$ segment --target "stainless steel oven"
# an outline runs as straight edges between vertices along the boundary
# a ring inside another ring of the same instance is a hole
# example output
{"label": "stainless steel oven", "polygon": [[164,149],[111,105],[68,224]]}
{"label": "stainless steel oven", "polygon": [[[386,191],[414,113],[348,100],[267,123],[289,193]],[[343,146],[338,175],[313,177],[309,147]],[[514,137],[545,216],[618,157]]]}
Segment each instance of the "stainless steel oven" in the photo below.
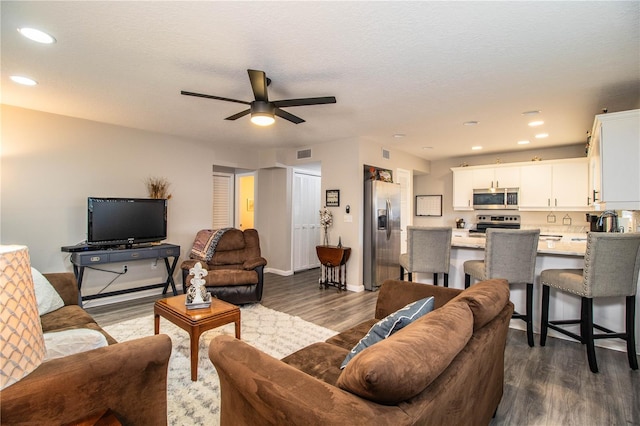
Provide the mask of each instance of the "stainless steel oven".
{"label": "stainless steel oven", "polygon": [[473,189],[473,208],[477,210],[517,210],[519,207],[518,203],[519,199],[519,188],[504,188],[488,189],[484,188],[482,189]]}
{"label": "stainless steel oven", "polygon": [[484,236],[488,228],[511,229],[520,229],[521,223],[520,215],[504,215],[486,214],[476,215],[476,228],[469,231],[471,236]]}

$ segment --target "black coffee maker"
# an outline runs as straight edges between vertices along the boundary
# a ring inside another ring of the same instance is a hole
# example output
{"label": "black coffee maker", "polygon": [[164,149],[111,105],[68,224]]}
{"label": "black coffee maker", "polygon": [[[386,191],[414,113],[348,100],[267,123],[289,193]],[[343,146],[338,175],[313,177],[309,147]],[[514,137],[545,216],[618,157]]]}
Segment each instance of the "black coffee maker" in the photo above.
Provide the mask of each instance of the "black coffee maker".
{"label": "black coffee maker", "polygon": [[608,210],[599,215],[586,214],[586,220],[590,225],[590,232],[620,232],[620,229],[618,225],[618,217],[616,211]]}

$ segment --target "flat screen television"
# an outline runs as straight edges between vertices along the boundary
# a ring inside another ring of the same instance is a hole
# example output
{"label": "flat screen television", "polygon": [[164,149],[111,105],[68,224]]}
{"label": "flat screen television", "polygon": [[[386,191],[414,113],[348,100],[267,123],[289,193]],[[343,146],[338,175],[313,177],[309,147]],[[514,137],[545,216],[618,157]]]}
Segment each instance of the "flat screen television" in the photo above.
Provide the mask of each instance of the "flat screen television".
{"label": "flat screen television", "polygon": [[166,239],[167,233],[167,199],[116,198],[88,197],[88,221],[87,244],[98,246],[115,246],[122,245],[131,246],[135,244],[157,242]]}

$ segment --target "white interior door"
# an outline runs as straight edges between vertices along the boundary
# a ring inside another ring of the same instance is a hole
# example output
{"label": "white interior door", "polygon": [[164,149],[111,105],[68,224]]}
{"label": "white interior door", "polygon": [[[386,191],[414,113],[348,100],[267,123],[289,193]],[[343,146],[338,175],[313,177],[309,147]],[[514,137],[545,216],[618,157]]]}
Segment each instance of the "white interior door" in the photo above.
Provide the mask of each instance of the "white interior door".
{"label": "white interior door", "polygon": [[396,181],[400,186],[401,193],[400,197],[401,213],[400,211],[401,242],[400,253],[407,253],[407,226],[412,225],[413,200],[412,177],[411,171],[398,168],[396,171]]}
{"label": "white interior door", "polygon": [[240,173],[235,175],[236,191],[236,198],[235,211],[237,212],[235,222],[238,229],[242,230],[254,228],[255,216],[255,182],[256,172],[251,172],[249,173]]}
{"label": "white interior door", "polygon": [[319,215],[321,195],[320,193],[321,181],[320,176],[294,171],[293,176],[293,192],[292,196],[293,212],[293,267],[294,271],[298,271],[313,268],[319,266],[319,261],[317,257],[315,248],[320,242],[320,234]]}

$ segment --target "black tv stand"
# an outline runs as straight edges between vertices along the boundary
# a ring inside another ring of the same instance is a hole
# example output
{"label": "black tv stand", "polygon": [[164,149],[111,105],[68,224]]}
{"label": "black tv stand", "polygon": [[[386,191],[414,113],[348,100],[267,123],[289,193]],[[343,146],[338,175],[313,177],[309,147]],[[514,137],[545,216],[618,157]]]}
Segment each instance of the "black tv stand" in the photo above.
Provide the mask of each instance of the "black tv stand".
{"label": "black tv stand", "polygon": [[[117,295],[150,289],[163,287],[163,294],[166,294],[170,284],[174,297],[177,292],[173,276],[180,254],[180,246],[171,244],[151,245],[142,246],[137,245],[131,248],[123,248],[124,246],[109,248],[82,245],[62,247],[62,251],[71,252],[71,259],[78,286],[80,307],[83,300],[89,300]],[[84,296],[81,291],[85,267],[103,264],[136,261],[150,259],[164,259],[167,275],[166,282],[138,287]],[[169,262],[171,256],[174,261]]]}

